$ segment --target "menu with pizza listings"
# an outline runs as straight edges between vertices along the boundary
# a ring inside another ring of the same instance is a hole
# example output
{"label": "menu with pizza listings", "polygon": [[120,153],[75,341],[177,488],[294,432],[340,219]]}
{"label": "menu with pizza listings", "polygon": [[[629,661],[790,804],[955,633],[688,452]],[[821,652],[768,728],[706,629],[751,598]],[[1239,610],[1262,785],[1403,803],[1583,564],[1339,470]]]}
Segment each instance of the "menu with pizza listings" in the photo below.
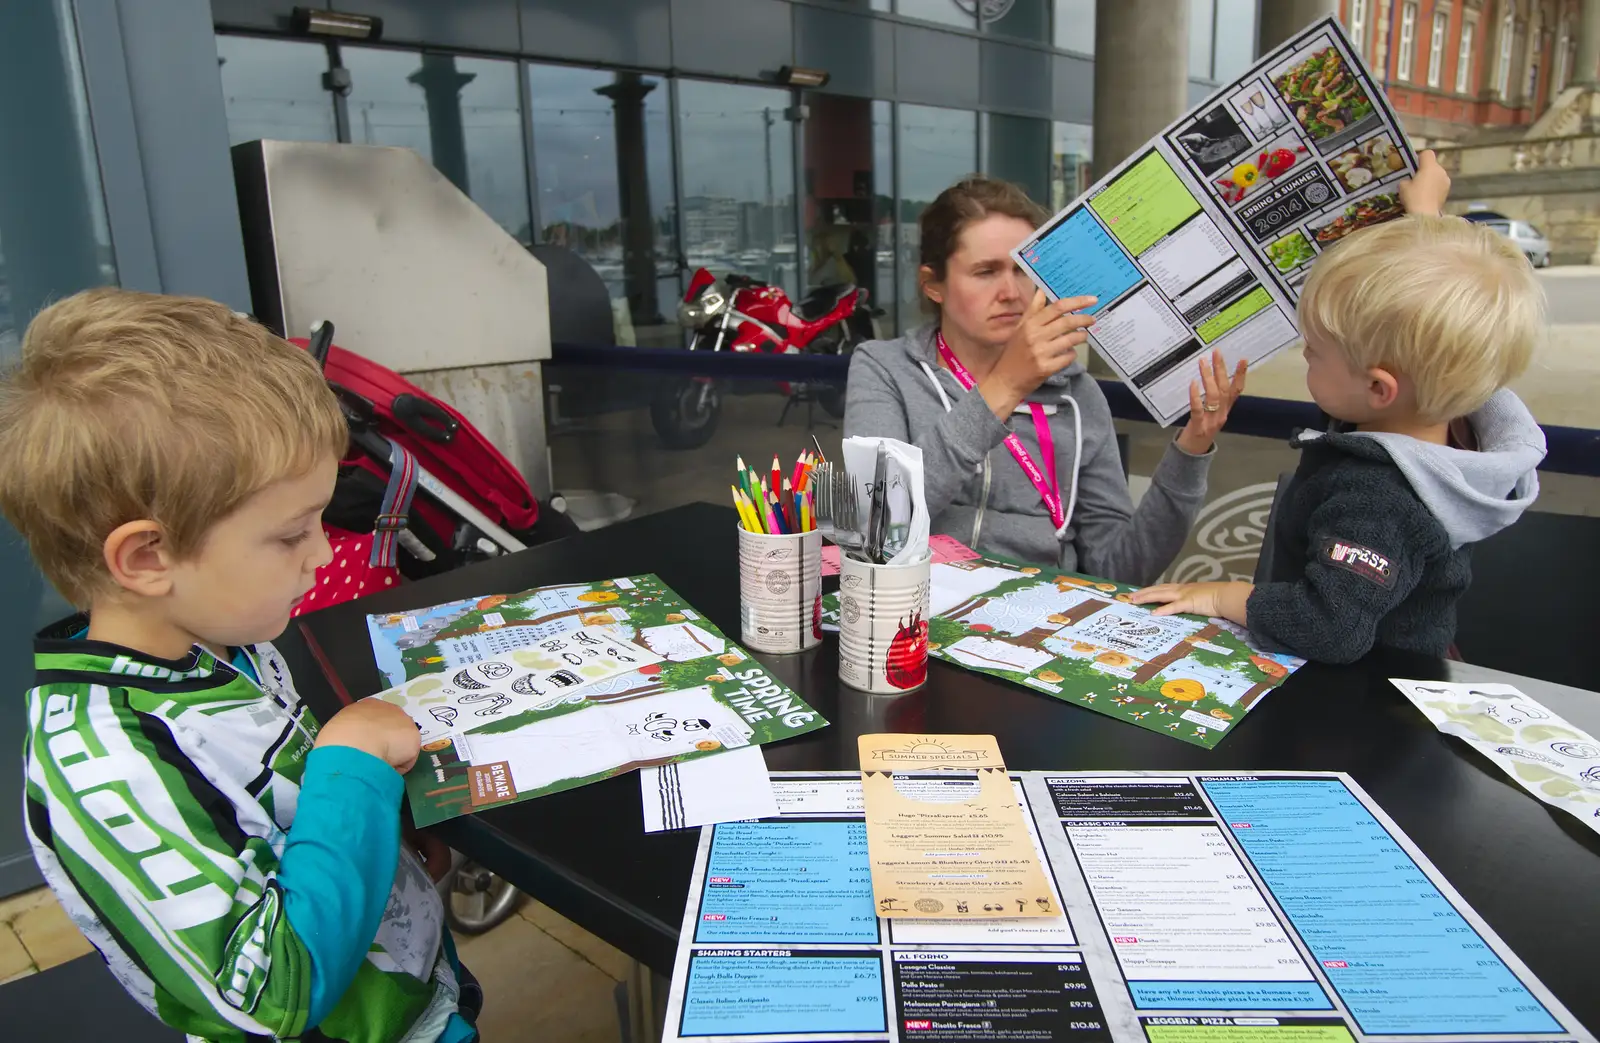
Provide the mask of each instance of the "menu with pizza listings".
{"label": "menu with pizza listings", "polygon": [[[1115,1043],[1363,1043],[1370,1040],[1595,1042],[1354,781],[1341,773],[1010,773],[1036,859],[1047,874],[1052,915],[1026,915],[981,899],[989,890],[973,878],[970,900],[961,894],[973,863],[942,833],[920,857],[948,857],[946,917],[903,918],[874,892],[860,773],[772,773],[781,814],[773,818],[703,827],[682,926],[662,1039],[721,1043],[1108,1041]],[[996,794],[973,789],[972,800],[993,803]]]}
{"label": "menu with pizza listings", "polygon": [[1231,368],[1241,359],[1256,364],[1296,341],[1295,308],[1303,282],[1316,258],[1352,231],[1402,215],[1397,184],[1416,171],[1415,156],[1387,100],[1333,18],[1312,25],[1178,120],[1063,210],[1013,253],[1050,299],[1093,294],[1091,343],[1162,425],[1186,415],[1198,358],[1220,350]]}

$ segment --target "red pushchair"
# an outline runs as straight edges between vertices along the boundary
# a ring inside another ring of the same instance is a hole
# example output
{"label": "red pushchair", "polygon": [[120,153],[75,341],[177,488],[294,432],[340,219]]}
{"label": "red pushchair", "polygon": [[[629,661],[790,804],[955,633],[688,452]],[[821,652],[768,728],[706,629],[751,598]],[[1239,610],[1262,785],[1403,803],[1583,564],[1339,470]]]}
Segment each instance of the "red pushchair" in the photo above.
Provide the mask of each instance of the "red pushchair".
{"label": "red pushchair", "polygon": [[316,588],[296,612],[309,612],[380,590],[408,578],[417,579],[577,531],[575,525],[558,511],[542,511],[521,473],[460,413],[385,367],[332,344],[333,325],[325,320],[313,328],[311,339],[291,339],[317,359],[338,398],[350,430],[350,455],[341,463],[333,499],[324,514],[324,527],[336,552],[331,563],[318,573]]}

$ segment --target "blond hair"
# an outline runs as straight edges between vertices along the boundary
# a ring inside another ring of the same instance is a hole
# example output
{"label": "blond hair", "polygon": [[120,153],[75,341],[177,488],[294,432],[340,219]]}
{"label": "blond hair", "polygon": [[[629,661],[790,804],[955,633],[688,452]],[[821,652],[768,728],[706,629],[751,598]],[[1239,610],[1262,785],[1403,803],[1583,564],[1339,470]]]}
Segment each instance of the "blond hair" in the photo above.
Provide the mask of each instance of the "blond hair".
{"label": "blond hair", "polygon": [[0,386],[0,509],[27,541],[43,573],[70,600],[82,608],[111,584],[102,550],[112,531],[129,521],[148,519],[160,524],[166,546],[180,559],[197,553],[210,529],[254,494],[277,480],[303,475],[330,454],[343,454],[348,434],[336,400],[310,355],[214,301],[96,288],[63,300],[40,312],[25,332],[20,357]]}
{"label": "blond hair", "polygon": [[1357,371],[1379,366],[1405,375],[1414,385],[1419,415],[1434,423],[1470,414],[1526,369],[1545,329],[1544,295],[1528,262],[1510,241],[1486,227],[1454,217],[1414,215],[1354,232],[1315,263],[1297,306],[1302,334],[1337,346]]}

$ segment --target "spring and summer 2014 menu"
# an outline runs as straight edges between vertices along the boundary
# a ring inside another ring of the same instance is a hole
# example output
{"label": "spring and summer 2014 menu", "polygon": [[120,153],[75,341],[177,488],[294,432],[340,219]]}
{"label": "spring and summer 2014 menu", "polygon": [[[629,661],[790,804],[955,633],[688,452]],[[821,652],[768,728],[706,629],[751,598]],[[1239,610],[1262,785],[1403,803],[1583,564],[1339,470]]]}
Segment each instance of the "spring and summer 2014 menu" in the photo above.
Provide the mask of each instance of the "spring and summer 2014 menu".
{"label": "spring and summer 2014 menu", "polygon": [[1011,920],[969,904],[950,919],[884,919],[875,908],[859,773],[772,773],[780,816],[704,827],[682,926],[663,1039],[724,1043],[1095,1041],[1138,1043],[1352,1043],[1377,1039],[1594,1041],[1391,821],[1345,774],[1013,773],[1029,831],[1064,915]]}
{"label": "spring and summer 2014 menu", "polygon": [[1349,232],[1402,215],[1396,185],[1415,171],[1416,159],[1393,112],[1334,19],[1327,19],[1306,30],[1162,132],[1013,251],[1018,261],[1051,298],[1096,295],[1090,342],[1163,426],[1187,414],[1196,358],[1220,349],[1231,369],[1240,359],[1256,364],[1296,341],[1295,305],[1312,262]]}

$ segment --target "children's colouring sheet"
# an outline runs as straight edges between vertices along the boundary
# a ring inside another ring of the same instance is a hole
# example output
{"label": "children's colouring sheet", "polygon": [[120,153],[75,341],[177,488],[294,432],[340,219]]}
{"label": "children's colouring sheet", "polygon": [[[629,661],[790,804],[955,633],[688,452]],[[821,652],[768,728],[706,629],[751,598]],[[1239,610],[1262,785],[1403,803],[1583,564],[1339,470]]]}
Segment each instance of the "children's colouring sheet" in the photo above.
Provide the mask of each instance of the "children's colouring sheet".
{"label": "children's colouring sheet", "polygon": [[[1267,693],[1283,682],[1305,660],[1258,649],[1246,630],[1224,619],[1182,615],[1160,616],[1127,600],[1136,588],[1101,579],[984,557],[932,564],[928,645],[930,656],[978,672],[993,675],[1138,726],[1211,749]],[[838,594],[824,597],[824,622],[838,619]]]}
{"label": "children's colouring sheet", "polygon": [[452,731],[467,731],[475,724],[528,711],[552,708],[564,702],[584,702],[587,685],[659,663],[662,657],[616,637],[601,627],[581,627],[508,652],[505,656],[462,666],[452,672],[423,675],[371,697],[393,703],[408,713],[418,725],[424,744]]}
{"label": "children's colouring sheet", "polygon": [[1332,17],[1309,27],[1171,125],[1037,231],[1012,254],[1050,298],[1096,295],[1089,341],[1163,426],[1187,414],[1196,359],[1220,349],[1231,369],[1239,361],[1260,362],[1298,340],[1294,305],[1315,258],[1353,230],[1402,216],[1396,185],[1415,171],[1416,159],[1384,95]]}
{"label": "children's colouring sheet", "polygon": [[1460,683],[1391,679],[1392,683],[1442,732],[1461,739],[1495,764],[1535,798],[1571,814],[1590,829],[1600,834],[1600,741],[1512,686],[1492,683]]}
{"label": "children's colouring sheet", "polygon": [[671,763],[804,734],[828,722],[652,574],[478,597],[410,612],[368,617],[375,658],[394,687],[379,696],[404,707],[422,729],[423,753],[406,782],[415,822],[421,826],[490,806],[565,790],[648,765]]}

